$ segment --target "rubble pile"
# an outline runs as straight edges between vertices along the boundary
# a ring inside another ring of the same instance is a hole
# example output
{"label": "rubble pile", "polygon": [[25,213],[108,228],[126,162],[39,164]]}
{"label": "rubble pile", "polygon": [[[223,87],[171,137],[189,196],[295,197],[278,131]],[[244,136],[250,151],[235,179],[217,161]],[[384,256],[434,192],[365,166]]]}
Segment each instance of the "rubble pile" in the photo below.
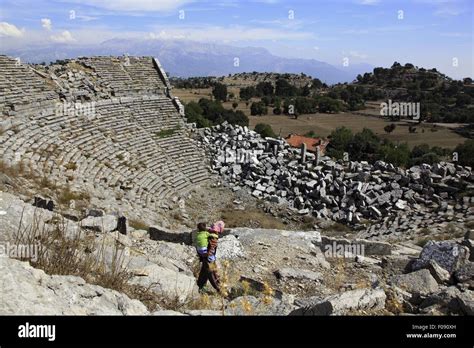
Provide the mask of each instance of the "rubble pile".
{"label": "rubble pile", "polygon": [[65,66],[56,64],[48,67],[47,71],[50,77],[59,87],[63,96],[67,99],[71,99],[79,98],[84,96],[88,100],[92,99],[94,95],[99,94],[95,82],[97,78],[93,72],[88,73],[90,76],[81,70],[75,69],[69,69]]}
{"label": "rubble pile", "polygon": [[423,223],[430,222],[426,214],[433,215],[441,221],[450,221],[454,219],[464,219],[471,211],[474,197],[464,194],[474,188],[471,168],[444,162],[430,166],[426,164],[405,169],[380,161],[372,165],[365,161],[355,162],[335,161],[328,157],[306,152],[304,148],[299,149],[290,147],[284,139],[264,138],[249,128],[224,124],[203,130],[202,139],[211,158],[211,168],[222,176],[229,186],[236,191],[242,188],[247,190],[255,197],[286,205],[300,214],[309,214],[347,224],[358,225],[367,220],[377,223],[367,230],[366,237],[381,233],[382,224],[390,233],[395,232],[407,231],[414,226],[409,220],[419,220],[421,228]]}

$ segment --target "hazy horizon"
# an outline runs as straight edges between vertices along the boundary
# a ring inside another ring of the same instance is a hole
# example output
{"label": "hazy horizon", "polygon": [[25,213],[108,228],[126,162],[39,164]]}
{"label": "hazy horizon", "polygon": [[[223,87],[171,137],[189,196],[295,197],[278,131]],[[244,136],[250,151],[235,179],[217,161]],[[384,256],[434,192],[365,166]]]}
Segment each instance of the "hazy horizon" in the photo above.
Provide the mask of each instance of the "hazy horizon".
{"label": "hazy horizon", "polygon": [[472,3],[468,0],[415,0],[407,1],[361,0],[313,1],[258,0],[241,1],[231,0],[207,1],[183,0],[137,1],[55,0],[40,0],[33,3],[21,0],[1,0],[0,23],[0,46],[2,52],[33,47],[49,47],[55,44],[62,44],[67,47],[78,48],[88,45],[97,45],[111,39],[174,40],[189,40],[198,42],[222,44],[238,47],[262,47],[278,57],[313,59],[331,64],[337,68],[343,68],[345,64],[365,64],[388,67],[396,60],[403,64],[408,62],[428,69],[435,68],[453,78],[473,77],[472,24]]}

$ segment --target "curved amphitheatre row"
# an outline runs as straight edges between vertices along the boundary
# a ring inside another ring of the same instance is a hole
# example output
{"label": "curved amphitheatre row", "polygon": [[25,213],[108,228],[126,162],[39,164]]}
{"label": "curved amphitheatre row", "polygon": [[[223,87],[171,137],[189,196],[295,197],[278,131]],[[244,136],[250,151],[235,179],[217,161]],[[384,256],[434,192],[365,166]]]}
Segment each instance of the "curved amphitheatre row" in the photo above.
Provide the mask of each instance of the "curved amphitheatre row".
{"label": "curved amphitheatre row", "polygon": [[168,80],[158,61],[150,57],[103,57],[79,58],[38,70],[29,65],[21,64],[14,59],[6,56],[0,56],[0,104],[1,116],[0,150],[4,163],[9,166],[20,162],[31,167],[37,173],[60,185],[68,185],[74,190],[90,192],[100,196],[116,195],[141,206],[153,209],[161,207],[169,199],[185,192],[207,179],[209,174],[203,162],[205,155],[189,135],[179,100],[172,97]]}

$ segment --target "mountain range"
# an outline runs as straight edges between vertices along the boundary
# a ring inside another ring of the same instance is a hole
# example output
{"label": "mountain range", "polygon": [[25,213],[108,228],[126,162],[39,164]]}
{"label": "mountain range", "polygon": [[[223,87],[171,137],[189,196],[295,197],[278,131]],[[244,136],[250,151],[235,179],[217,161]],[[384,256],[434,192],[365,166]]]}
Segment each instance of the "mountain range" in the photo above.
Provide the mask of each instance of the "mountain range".
{"label": "mountain range", "polygon": [[19,58],[23,61],[31,63],[51,62],[59,59],[74,58],[80,56],[109,55],[152,56],[158,58],[170,76],[179,77],[206,76],[221,76],[241,72],[251,72],[304,73],[329,84],[353,81],[357,75],[372,71],[373,66],[364,63],[358,64],[352,64],[347,67],[336,67],[330,64],[313,59],[295,58],[285,58],[274,55],[264,48],[256,47],[238,47],[229,45],[182,40],[132,39],[110,39],[98,45],[90,45],[50,44],[46,46],[30,46],[26,48],[8,50],[2,53]]}

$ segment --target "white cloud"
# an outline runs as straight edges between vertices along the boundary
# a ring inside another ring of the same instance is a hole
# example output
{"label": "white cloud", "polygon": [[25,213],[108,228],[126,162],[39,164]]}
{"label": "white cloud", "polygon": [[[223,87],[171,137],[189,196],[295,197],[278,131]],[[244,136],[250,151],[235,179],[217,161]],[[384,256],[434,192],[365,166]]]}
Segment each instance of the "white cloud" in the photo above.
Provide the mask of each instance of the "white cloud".
{"label": "white cloud", "polygon": [[74,2],[99,8],[115,11],[158,11],[156,12],[164,11],[168,11],[173,10],[179,8],[184,5],[196,1],[194,0],[132,0],[134,1],[126,0],[75,0]]}
{"label": "white cloud", "polygon": [[66,30],[67,31],[63,31],[61,34],[57,35],[51,35],[50,38],[53,42],[60,43],[70,43],[76,41],[73,37],[70,32]]}
{"label": "white cloud", "polygon": [[5,22],[0,22],[0,37],[19,37],[23,36],[24,30],[25,29],[18,29],[15,25]]}
{"label": "white cloud", "polygon": [[41,26],[45,29],[49,31],[51,31],[52,27],[52,24],[51,19],[46,18],[42,18],[41,21]]}

